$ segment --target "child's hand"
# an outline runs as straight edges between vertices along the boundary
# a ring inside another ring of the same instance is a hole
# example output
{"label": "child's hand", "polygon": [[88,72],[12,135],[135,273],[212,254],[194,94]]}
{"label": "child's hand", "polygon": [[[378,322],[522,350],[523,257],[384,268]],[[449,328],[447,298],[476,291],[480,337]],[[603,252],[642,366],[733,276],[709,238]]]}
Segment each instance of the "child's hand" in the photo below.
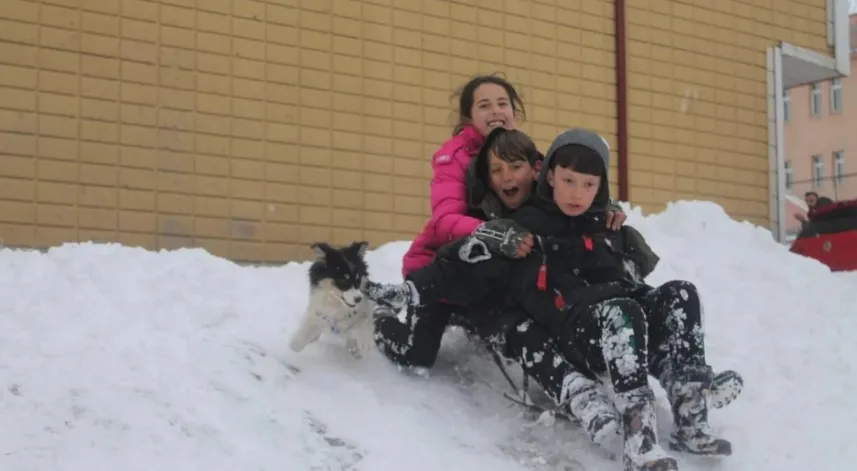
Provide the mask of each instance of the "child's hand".
{"label": "child's hand", "polygon": [[619,210],[607,210],[606,213],[606,224],[609,229],[614,230],[619,230],[623,224],[627,217],[623,211]]}
{"label": "child's hand", "polygon": [[517,254],[517,258],[523,258],[527,256],[531,251],[533,247],[534,243],[534,239],[532,234],[527,234],[522,240],[518,248]]}
{"label": "child's hand", "polygon": [[533,243],[533,238],[531,233],[513,221],[508,219],[498,219],[496,220],[488,221],[479,226],[473,233],[473,237],[481,241],[491,252],[498,253],[511,258],[519,258],[521,253],[529,253]]}

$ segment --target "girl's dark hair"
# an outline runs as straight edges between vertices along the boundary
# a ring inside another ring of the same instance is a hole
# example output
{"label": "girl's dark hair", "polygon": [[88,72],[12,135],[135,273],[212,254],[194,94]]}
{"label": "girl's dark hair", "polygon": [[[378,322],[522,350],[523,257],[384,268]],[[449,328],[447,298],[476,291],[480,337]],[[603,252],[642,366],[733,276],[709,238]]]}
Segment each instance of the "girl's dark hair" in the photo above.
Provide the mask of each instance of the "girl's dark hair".
{"label": "girl's dark hair", "polygon": [[531,166],[535,166],[540,157],[534,142],[528,135],[521,131],[517,130],[510,131],[500,132],[489,142],[487,150],[493,153],[500,159],[506,162],[524,161],[528,162]]}
{"label": "girl's dark hair", "polygon": [[472,108],[474,104],[474,95],[477,88],[484,84],[493,84],[498,85],[504,88],[509,98],[511,106],[517,117],[523,120],[526,116],[525,108],[520,96],[514,86],[499,73],[485,75],[479,75],[474,77],[453,94],[453,99],[457,97],[458,105],[458,122],[453,131],[453,135],[459,134],[467,123],[468,124],[472,118]]}
{"label": "girl's dark hair", "polygon": [[607,170],[604,162],[598,153],[594,150],[588,147],[576,144],[570,144],[556,149],[548,167],[552,170],[559,167],[583,174],[602,177],[606,174]]}

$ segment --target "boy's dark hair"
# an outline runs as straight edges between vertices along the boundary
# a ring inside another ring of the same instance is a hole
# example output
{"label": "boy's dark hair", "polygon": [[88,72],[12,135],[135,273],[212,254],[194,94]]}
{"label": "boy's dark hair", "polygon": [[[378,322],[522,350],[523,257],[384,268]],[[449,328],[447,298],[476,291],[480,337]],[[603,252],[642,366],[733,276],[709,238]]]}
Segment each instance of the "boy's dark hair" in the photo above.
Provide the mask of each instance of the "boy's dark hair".
{"label": "boy's dark hair", "polygon": [[488,147],[487,150],[495,155],[499,159],[510,163],[518,161],[525,161],[534,167],[540,158],[539,153],[534,142],[528,135],[521,131],[517,130],[510,130],[508,131],[495,131],[491,134],[495,134],[492,139],[486,139]]}
{"label": "boy's dark hair", "polygon": [[807,191],[804,196],[806,197],[810,196],[814,196],[817,198],[819,197],[818,193],[814,191]]}
{"label": "boy's dark hair", "polygon": [[453,135],[457,135],[461,132],[465,125],[469,123],[472,118],[472,109],[474,102],[474,94],[477,88],[484,84],[488,83],[498,85],[504,88],[509,98],[512,107],[517,117],[523,120],[526,115],[525,109],[520,96],[514,86],[499,73],[485,75],[478,75],[474,77],[453,94],[453,98],[458,97],[458,122],[453,131]]}
{"label": "boy's dark hair", "polygon": [[559,167],[583,174],[602,177],[607,171],[603,160],[596,151],[588,147],[576,144],[569,144],[556,150],[548,166],[552,170]]}

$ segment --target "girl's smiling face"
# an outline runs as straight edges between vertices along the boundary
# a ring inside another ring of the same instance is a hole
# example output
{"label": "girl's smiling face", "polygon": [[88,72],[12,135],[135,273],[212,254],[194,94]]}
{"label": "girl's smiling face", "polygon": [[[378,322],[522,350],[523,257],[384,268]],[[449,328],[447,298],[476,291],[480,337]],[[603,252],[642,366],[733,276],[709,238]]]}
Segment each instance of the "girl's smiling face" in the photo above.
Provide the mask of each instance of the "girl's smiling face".
{"label": "girl's smiling face", "polygon": [[473,104],[471,111],[471,122],[483,136],[488,135],[493,128],[502,127],[511,130],[516,128],[516,119],[514,109],[509,96],[504,87],[493,83],[485,83],[474,89]]}

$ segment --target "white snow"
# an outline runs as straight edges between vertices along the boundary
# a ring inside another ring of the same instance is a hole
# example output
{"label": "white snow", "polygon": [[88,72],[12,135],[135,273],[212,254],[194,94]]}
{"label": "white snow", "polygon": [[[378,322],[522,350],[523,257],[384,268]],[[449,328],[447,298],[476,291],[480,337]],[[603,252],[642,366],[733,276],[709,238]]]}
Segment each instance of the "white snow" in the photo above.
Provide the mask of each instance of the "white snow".
{"label": "white snow", "polygon": [[[574,425],[536,426],[485,384],[505,390],[505,384],[481,350],[455,331],[447,337],[437,365],[429,378],[401,374],[376,352],[361,362],[349,357],[338,338],[325,338],[298,355],[286,349],[287,338],[307,300],[306,263],[273,268],[241,267],[197,249],[158,253],[118,245],[68,244],[44,253],[0,249],[0,469],[6,471],[173,470],[177,471],[336,470],[384,471],[560,469],[618,471],[622,465],[594,451]],[[683,201],[647,218],[632,209],[628,222],[639,228],[663,259],[649,283],[679,278],[696,282],[704,299],[709,361],[718,369],[735,368],[745,375],[746,390],[734,404],[710,414],[713,428],[734,442],[735,455],[722,461],[678,456],[683,470],[721,469],[733,471],[850,470],[857,459],[857,448],[851,440],[857,417],[855,360],[857,356],[857,312],[854,308],[857,274],[832,274],[819,263],[790,254],[763,229],[729,219],[717,204]],[[406,242],[395,242],[368,254],[374,278],[396,282]],[[663,392],[659,388],[662,437],[670,428]]]}

